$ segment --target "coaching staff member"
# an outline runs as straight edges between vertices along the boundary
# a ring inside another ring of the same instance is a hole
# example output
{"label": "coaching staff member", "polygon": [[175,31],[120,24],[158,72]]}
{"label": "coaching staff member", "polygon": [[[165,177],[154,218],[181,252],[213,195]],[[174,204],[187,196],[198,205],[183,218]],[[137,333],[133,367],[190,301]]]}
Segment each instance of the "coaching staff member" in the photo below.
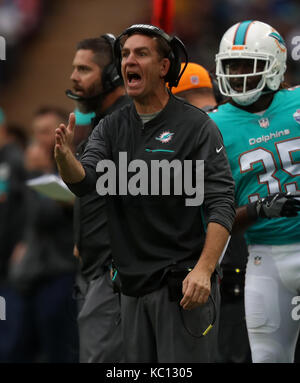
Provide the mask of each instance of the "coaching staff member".
{"label": "coaching staff member", "polygon": [[[81,281],[78,285],[84,298],[79,311],[78,322],[80,345],[80,362],[114,363],[122,361],[123,354],[121,337],[120,312],[120,303],[119,296],[114,293],[109,269],[112,262],[112,253],[108,230],[105,198],[101,196],[95,190],[80,198],[76,198],[74,209],[74,223],[75,255],[79,256],[81,263]],[[102,118],[130,102],[129,97],[125,95],[125,91],[122,79],[118,74],[113,58],[113,48],[115,37],[111,34],[105,34],[99,37],[84,39],[78,43],[73,62],[73,70],[70,78],[74,89],[66,91],[67,96],[74,100],[78,109],[83,113],[94,112],[96,116],[90,125],[92,130]],[[84,139],[77,147],[76,156],[80,159],[88,139]],[[81,126],[77,126],[76,130],[81,130]]]}
{"label": "coaching staff member", "polygon": [[[146,162],[149,168],[152,160],[205,160],[204,205],[186,207],[184,196],[173,195],[167,196],[124,195],[110,196],[108,200],[108,215],[113,254],[122,282],[122,327],[126,362],[208,362],[213,360],[211,334],[197,337],[210,320],[212,307],[209,294],[215,298],[217,294],[215,268],[227,241],[235,215],[234,204],[234,185],[219,130],[204,112],[171,95],[166,88],[165,82],[176,86],[180,76],[180,51],[185,46],[175,37],[170,37],[157,27],[145,25],[134,25],[125,30],[115,43],[116,60],[121,69],[126,91],[133,100],[133,105],[125,107],[100,121],[90,138],[80,162],[73,157],[70,147],[73,135],[74,115],[70,114],[69,126],[60,125],[56,132],[55,156],[62,178],[77,195],[84,195],[87,191],[94,190],[97,179],[96,166],[99,160],[109,159],[114,162],[118,175],[119,165],[119,152],[127,152],[128,160],[141,159]],[[177,302],[173,300],[175,287],[181,274],[180,289],[183,294]],[[206,226],[202,219],[202,208],[208,218]],[[181,270],[191,270],[183,278]],[[169,133],[167,142],[163,138]]]}

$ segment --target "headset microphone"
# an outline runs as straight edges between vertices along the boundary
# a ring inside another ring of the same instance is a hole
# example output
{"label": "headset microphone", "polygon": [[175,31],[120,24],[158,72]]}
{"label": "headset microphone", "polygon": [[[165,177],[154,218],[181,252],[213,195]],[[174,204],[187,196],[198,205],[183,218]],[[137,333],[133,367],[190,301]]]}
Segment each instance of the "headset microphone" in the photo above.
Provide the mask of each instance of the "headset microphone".
{"label": "headset microphone", "polygon": [[82,97],[72,92],[72,90],[68,89],[65,92],[65,93],[67,96],[68,97],[76,101],[81,101],[85,100],[85,97]]}
{"label": "headset microphone", "polygon": [[95,99],[99,99],[103,94],[102,92],[94,96],[90,97],[86,97],[80,96],[72,92],[72,90],[68,89],[65,92],[65,94],[71,99],[80,102],[86,101],[90,101]]}

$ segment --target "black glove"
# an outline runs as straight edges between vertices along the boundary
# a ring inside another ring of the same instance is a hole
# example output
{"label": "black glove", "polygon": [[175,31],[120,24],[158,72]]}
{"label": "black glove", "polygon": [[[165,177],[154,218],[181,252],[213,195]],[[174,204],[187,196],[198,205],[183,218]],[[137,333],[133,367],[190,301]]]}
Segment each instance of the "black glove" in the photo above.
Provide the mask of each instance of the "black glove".
{"label": "black glove", "polygon": [[300,200],[296,199],[296,196],[300,197],[300,193],[294,193],[296,194],[289,193],[285,193],[282,192],[270,195],[264,198],[259,199],[253,203],[248,204],[247,207],[248,216],[252,218],[257,219],[258,217],[265,218],[292,217],[295,217],[300,209]]}

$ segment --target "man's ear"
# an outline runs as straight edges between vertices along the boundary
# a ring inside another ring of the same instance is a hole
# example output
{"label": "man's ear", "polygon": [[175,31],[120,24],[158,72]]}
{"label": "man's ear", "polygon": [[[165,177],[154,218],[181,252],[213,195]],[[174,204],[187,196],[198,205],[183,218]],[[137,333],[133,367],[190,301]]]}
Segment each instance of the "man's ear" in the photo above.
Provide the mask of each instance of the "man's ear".
{"label": "man's ear", "polygon": [[163,58],[161,61],[161,77],[164,78],[167,74],[170,68],[170,60],[167,58]]}

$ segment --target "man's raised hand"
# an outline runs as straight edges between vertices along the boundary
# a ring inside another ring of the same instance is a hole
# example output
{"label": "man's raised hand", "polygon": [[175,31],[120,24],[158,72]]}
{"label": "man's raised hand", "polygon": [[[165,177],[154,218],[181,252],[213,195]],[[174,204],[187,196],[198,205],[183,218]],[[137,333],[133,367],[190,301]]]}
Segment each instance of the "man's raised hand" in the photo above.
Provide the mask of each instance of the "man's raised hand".
{"label": "man's raised hand", "polygon": [[56,129],[55,134],[55,146],[54,153],[55,159],[59,161],[59,160],[64,158],[66,157],[68,152],[72,151],[72,145],[74,137],[75,118],[75,114],[70,112],[68,124],[66,127],[64,124],[60,124],[58,128]]}

